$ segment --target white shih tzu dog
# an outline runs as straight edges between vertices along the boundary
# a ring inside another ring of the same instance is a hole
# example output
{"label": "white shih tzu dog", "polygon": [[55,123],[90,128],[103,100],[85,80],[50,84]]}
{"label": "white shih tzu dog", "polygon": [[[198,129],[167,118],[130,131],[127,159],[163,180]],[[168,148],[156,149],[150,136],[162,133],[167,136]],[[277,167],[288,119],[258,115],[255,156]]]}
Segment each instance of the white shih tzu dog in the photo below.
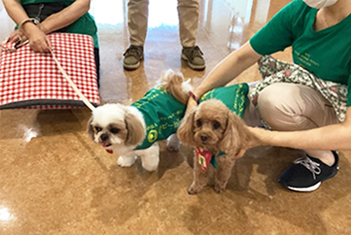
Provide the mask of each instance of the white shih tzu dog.
{"label": "white shih tzu dog", "polygon": [[98,107],[93,111],[91,119],[89,120],[88,131],[93,141],[103,146],[107,152],[111,153],[115,152],[119,154],[117,165],[124,167],[128,167],[133,165],[137,156],[141,157],[143,168],[148,171],[153,171],[157,169],[159,162],[159,147],[157,141],[160,140],[168,139],[168,148],[171,150],[178,150],[180,143],[175,133],[182,118],[185,112],[185,105],[187,101],[189,92],[192,88],[188,81],[184,81],[183,75],[172,70],[168,70],[162,74],[157,86],[148,91],[143,98],[128,106],[120,104],[106,104]]}

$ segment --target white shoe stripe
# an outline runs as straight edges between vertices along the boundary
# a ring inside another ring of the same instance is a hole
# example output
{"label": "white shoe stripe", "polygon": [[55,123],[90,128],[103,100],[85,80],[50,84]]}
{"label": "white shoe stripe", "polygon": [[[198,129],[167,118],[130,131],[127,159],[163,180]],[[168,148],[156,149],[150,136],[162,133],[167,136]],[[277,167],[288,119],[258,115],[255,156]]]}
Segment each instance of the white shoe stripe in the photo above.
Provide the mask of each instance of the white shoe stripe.
{"label": "white shoe stripe", "polygon": [[289,186],[287,186],[287,188],[294,191],[303,192],[310,192],[316,190],[321,184],[321,182],[318,182],[318,183],[312,186],[303,188],[297,188]]}

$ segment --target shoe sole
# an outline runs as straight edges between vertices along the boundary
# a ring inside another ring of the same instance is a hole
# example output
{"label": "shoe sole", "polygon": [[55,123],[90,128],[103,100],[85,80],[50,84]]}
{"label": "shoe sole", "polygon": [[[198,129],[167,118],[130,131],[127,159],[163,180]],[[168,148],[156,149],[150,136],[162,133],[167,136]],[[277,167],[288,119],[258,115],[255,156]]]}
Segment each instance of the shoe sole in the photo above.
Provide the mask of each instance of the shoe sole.
{"label": "shoe sole", "polygon": [[191,69],[198,70],[204,70],[206,66],[204,65],[195,65],[191,64],[187,58],[183,53],[181,57],[181,58],[185,60],[185,62],[186,60],[188,65]]}
{"label": "shoe sole", "polygon": [[142,60],[144,59],[144,54],[143,54],[140,59],[137,63],[133,65],[129,64],[125,64],[123,61],[123,65],[124,69],[129,70],[134,70],[139,68]]}
{"label": "shoe sole", "polygon": [[302,192],[310,192],[316,190],[321,184],[321,182],[318,182],[318,183],[310,187],[304,188],[298,188],[287,186],[287,188],[293,191]]}
{"label": "shoe sole", "polygon": [[129,65],[123,64],[124,68],[124,69],[129,70],[134,70],[138,68],[139,68],[141,63],[139,61],[137,64],[133,65]]}
{"label": "shoe sole", "polygon": [[338,166],[337,171],[336,171],[331,175],[327,178],[322,181],[321,181],[316,184],[309,187],[302,188],[298,188],[285,185],[282,186],[285,187],[293,191],[302,192],[310,192],[314,191],[319,188],[319,187],[323,181],[327,180],[333,177],[338,173],[339,169],[339,168]]}

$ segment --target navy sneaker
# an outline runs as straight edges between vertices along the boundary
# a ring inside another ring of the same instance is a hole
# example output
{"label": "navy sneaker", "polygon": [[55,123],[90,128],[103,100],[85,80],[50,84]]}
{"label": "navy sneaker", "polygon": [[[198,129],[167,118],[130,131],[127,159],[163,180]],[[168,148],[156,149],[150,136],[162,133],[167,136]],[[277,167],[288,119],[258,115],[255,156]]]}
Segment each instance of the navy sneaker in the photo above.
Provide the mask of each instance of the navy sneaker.
{"label": "navy sneaker", "polygon": [[335,163],[331,166],[325,164],[317,158],[312,157],[308,155],[302,158],[295,160],[293,165],[286,170],[279,178],[278,182],[284,187],[291,190],[295,191],[304,192],[310,192],[316,190],[321,184],[321,182],[331,178],[336,175],[339,169],[338,164],[339,157],[337,151],[332,151],[335,159]]}

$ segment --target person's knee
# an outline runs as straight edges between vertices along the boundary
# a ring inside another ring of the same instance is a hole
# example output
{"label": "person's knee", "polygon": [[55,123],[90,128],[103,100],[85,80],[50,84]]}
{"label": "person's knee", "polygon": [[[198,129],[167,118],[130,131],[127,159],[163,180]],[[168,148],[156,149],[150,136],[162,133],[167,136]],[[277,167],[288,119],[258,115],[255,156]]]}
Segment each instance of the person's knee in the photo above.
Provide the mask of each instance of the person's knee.
{"label": "person's knee", "polygon": [[293,90],[289,89],[282,84],[272,84],[260,92],[257,102],[258,102],[258,109],[261,116],[266,123],[274,129],[283,130],[288,130],[295,129],[298,124],[300,118],[299,111],[298,112],[299,107],[295,98]]}

